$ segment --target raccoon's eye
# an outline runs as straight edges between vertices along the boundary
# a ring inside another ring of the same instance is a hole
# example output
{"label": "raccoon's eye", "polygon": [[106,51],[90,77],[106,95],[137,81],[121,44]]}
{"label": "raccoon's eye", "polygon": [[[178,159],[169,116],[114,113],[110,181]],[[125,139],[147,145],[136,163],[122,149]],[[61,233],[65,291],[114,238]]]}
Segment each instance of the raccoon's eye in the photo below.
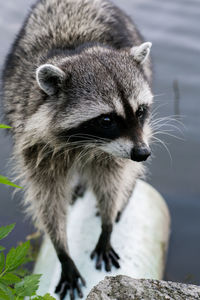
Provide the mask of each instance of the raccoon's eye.
{"label": "raccoon's eye", "polygon": [[100,118],[99,123],[101,127],[105,128],[109,128],[113,126],[114,124],[113,118],[109,116],[104,116]]}
{"label": "raccoon's eye", "polygon": [[144,105],[140,105],[142,106],[139,106],[138,110],[136,112],[136,117],[140,119],[143,117],[147,110],[147,107]]}

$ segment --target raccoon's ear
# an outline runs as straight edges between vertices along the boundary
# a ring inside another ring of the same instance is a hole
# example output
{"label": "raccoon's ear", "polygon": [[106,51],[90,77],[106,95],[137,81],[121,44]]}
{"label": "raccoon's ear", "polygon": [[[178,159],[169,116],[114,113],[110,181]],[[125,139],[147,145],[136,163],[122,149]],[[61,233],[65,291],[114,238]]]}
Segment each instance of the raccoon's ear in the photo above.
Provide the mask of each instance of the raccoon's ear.
{"label": "raccoon's ear", "polygon": [[65,73],[59,68],[53,65],[49,64],[45,64],[38,67],[38,68],[36,72],[36,79],[39,86],[47,95],[54,95],[57,91],[59,87],[59,82],[60,84],[63,80],[65,76]]}
{"label": "raccoon's ear", "polygon": [[144,43],[139,46],[133,47],[131,48],[130,53],[137,62],[142,64],[143,63],[144,63],[147,58],[148,58],[152,44],[151,42],[146,42]]}

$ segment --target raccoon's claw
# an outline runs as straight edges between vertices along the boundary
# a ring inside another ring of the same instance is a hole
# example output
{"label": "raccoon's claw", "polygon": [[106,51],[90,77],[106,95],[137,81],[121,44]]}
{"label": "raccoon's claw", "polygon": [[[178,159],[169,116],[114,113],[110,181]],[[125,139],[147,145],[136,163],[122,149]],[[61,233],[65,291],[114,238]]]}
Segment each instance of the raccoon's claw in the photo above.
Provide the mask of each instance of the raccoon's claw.
{"label": "raccoon's claw", "polygon": [[[61,276],[61,278],[56,288],[55,293],[59,293],[60,295],[60,300],[63,300],[69,291],[70,299],[71,300],[75,300],[75,290],[77,290],[78,296],[81,298],[83,298],[83,294],[81,288],[78,278],[71,284],[63,278]],[[85,282],[83,278],[81,277],[79,277],[83,285],[85,286]]]}
{"label": "raccoon's claw", "polygon": [[120,221],[121,217],[121,212],[119,211],[115,220],[116,224],[117,223]]}
{"label": "raccoon's claw", "polygon": [[60,280],[55,290],[55,293],[59,293],[60,299],[61,300],[63,300],[67,294],[68,292],[70,296],[70,300],[75,300],[75,290],[76,290],[79,297],[83,299],[83,295],[80,284],[80,281],[84,287],[85,285],[85,281],[81,275],[80,274],[73,262],[72,260],[70,263],[63,263],[62,266],[62,271]]}
{"label": "raccoon's claw", "polygon": [[102,266],[102,261],[104,261],[105,265],[105,269],[107,272],[111,271],[111,268],[113,264],[116,268],[120,268],[119,262],[117,261],[121,258],[118,255],[111,246],[107,250],[103,251],[101,249],[95,248],[95,249],[91,254],[91,258],[92,260],[95,256],[97,257],[96,262],[96,269],[101,270]]}
{"label": "raccoon's claw", "polygon": [[70,300],[75,300],[75,290],[76,288],[79,297],[82,298],[83,298],[83,294],[81,290],[81,288],[79,282],[76,282],[76,283],[73,287],[68,284],[68,282],[59,282],[59,283],[55,291],[56,293],[60,293],[60,300],[63,300],[67,294],[69,290]]}

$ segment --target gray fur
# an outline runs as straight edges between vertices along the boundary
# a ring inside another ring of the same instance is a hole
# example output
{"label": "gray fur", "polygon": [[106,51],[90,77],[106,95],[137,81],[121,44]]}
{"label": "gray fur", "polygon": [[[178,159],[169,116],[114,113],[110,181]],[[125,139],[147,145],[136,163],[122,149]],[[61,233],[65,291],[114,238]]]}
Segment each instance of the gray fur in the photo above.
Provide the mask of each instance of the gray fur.
{"label": "gray fur", "polygon": [[[37,226],[45,231],[51,238],[56,250],[62,249],[67,253],[66,225],[67,203],[71,203],[72,193],[72,179],[77,172],[92,188],[96,195],[103,224],[113,224],[118,212],[124,208],[134,187],[137,178],[143,174],[143,164],[129,160],[131,149],[137,145],[148,145],[151,135],[151,130],[148,117],[145,121],[142,128],[137,127],[134,134],[127,130],[126,135],[113,139],[99,138],[87,135],[81,140],[71,140],[71,135],[80,138],[75,130],[100,115],[106,115],[114,112],[122,118],[127,119],[130,110],[134,117],[140,105],[150,106],[152,102],[150,61],[148,58],[150,43],[137,47],[142,43],[142,39],[135,26],[125,14],[111,3],[105,0],[40,0],[32,9],[7,58],[3,76],[3,87],[5,114],[8,123],[13,127],[14,141],[14,155],[18,163],[18,174],[22,179],[22,184],[25,188],[25,203]],[[129,116],[132,121],[133,116]]]}
{"label": "gray fur", "polygon": [[148,57],[148,55],[149,55],[152,44],[153,43],[147,42],[140,45],[141,46],[132,47],[131,51],[131,55],[133,55],[134,59],[138,62],[142,64],[145,62]]}

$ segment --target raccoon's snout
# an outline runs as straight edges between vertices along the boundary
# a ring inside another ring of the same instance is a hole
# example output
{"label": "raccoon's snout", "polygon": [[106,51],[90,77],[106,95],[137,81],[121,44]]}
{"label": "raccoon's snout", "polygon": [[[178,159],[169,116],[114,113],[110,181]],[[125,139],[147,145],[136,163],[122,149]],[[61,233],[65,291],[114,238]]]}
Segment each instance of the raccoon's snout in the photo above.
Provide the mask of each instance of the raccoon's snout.
{"label": "raccoon's snout", "polygon": [[141,146],[143,147],[134,147],[131,152],[131,158],[134,162],[135,161],[139,162],[144,161],[151,155],[151,151],[149,147],[145,146]]}

